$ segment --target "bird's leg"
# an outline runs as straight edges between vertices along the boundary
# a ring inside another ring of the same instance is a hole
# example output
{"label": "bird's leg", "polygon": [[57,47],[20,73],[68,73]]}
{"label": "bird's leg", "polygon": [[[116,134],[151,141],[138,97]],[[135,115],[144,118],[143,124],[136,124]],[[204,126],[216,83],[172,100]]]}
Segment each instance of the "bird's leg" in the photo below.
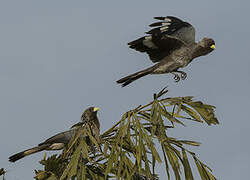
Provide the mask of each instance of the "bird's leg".
{"label": "bird's leg", "polygon": [[174,71],[180,73],[181,75],[181,79],[184,80],[186,79],[187,75],[185,72],[181,71]]}
{"label": "bird's leg", "polygon": [[175,82],[179,82],[180,80],[180,76],[176,73],[175,72],[171,72],[174,76],[174,78]]}

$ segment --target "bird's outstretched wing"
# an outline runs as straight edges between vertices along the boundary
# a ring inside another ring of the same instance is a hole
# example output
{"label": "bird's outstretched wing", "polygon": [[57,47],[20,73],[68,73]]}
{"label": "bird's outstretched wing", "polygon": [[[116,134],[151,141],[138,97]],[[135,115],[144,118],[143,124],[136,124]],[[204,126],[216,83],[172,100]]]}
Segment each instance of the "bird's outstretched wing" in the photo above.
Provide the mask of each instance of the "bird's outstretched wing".
{"label": "bird's outstretched wing", "polygon": [[153,63],[161,61],[164,57],[168,56],[173,51],[182,47],[182,46],[186,46],[186,43],[183,41],[175,37],[161,34],[154,34],[152,35],[143,37],[129,43],[128,42],[129,47],[138,51],[142,52],[146,52],[149,56]]}
{"label": "bird's outstretched wing", "polygon": [[180,39],[186,43],[188,44],[194,42],[195,40],[195,30],[193,26],[190,23],[182,21],[182,20],[176,17],[170,16],[166,16],[168,17],[155,17],[154,19],[160,20],[159,22],[153,23],[148,26],[153,27],[155,27],[146,33],[148,34],[152,34],[159,33],[174,36]]}
{"label": "bird's outstretched wing", "polygon": [[162,21],[160,21],[149,25],[149,26],[154,28],[147,32],[146,33],[150,35],[148,35],[131,42],[128,43],[129,47],[138,51],[147,53],[152,61],[153,62],[158,62],[175,50],[190,43],[194,43],[195,33],[193,26],[188,23],[181,20],[175,17],[169,16],[165,17],[156,17],[154,18]]}

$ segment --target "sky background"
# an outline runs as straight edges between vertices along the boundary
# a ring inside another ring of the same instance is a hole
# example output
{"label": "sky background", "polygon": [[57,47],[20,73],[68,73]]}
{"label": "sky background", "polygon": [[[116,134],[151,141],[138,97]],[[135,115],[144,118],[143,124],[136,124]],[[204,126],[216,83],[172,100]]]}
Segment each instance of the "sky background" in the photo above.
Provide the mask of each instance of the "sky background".
{"label": "sky background", "polygon": [[[216,0],[204,1],[193,0],[185,1],[152,1],[147,0],[141,1],[128,0],[124,1],[111,0],[103,1],[87,1],[45,0],[41,1],[27,0],[1,0],[0,5],[0,145],[0,168],[4,167],[7,171],[7,180],[14,180],[33,179],[35,169],[41,168],[38,162],[45,153],[38,153],[23,159],[15,163],[8,163],[8,157],[12,154],[34,146],[55,134],[68,129],[74,124],[79,121],[82,111],[89,106],[97,106],[101,109],[98,114],[101,124],[101,132],[105,131],[118,121],[124,112],[152,100],[152,94],[160,90],[167,85],[169,90],[168,96],[195,96],[195,99],[216,106],[216,114],[220,122],[218,126],[209,126],[205,124],[187,123],[187,127],[179,127],[170,134],[179,138],[195,140],[202,143],[200,147],[193,149],[201,160],[211,167],[215,176],[221,180],[248,179],[250,167],[250,155],[249,132],[250,120],[248,115],[250,104],[250,87],[249,34],[250,30],[249,11],[250,3],[246,0],[234,0],[220,1]],[[122,88],[114,82],[124,76],[150,66],[151,62],[146,55],[128,48],[127,43],[140,37],[149,29],[147,25],[154,22],[153,17],[173,15],[191,23],[196,29],[196,40],[200,40],[204,36],[213,38],[216,43],[216,50],[206,56],[196,59],[187,67],[183,69],[188,75],[186,80],[175,83],[172,75],[156,75],[148,76],[136,81],[127,87]],[[164,165],[158,168],[161,179],[165,179]],[[195,179],[199,179],[196,172]]]}

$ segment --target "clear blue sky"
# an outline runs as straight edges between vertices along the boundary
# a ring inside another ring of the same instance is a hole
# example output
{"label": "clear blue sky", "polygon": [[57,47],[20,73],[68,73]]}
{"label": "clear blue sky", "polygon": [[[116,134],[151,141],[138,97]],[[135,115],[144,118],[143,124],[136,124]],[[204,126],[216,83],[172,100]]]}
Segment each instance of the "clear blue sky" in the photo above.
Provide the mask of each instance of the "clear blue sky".
{"label": "clear blue sky", "polygon": [[[185,1],[134,1],[130,0],[124,1],[111,0],[105,1],[85,1],[45,0],[41,1],[27,0],[1,0],[0,5],[0,119],[1,120],[0,133],[1,150],[0,157],[0,166],[8,169],[7,180],[15,180],[32,179],[34,175],[34,168],[40,168],[38,161],[42,158],[44,153],[39,153],[23,159],[14,164],[8,162],[8,157],[12,154],[35,145],[58,132],[66,130],[78,121],[83,110],[90,105],[94,105],[100,108],[99,116],[102,132],[106,130],[119,120],[123,112],[150,101],[153,93],[168,85],[169,89],[168,96],[195,96],[197,100],[201,100],[217,107],[216,113],[221,125],[209,127],[205,124],[187,123],[188,127],[178,127],[171,135],[186,139],[190,139],[202,142],[201,147],[193,149],[198,155],[200,159],[207,163],[214,170],[214,174],[219,180],[249,179],[250,161],[249,129],[250,121],[248,113],[250,105],[249,98],[250,87],[249,34],[250,30],[249,16],[250,1],[237,0],[220,1],[216,0],[204,1],[193,0]],[[143,78],[122,89],[115,81],[124,76],[152,65],[146,55],[137,52],[128,48],[127,43],[143,35],[148,29],[147,25],[153,22],[153,16],[175,15],[195,25],[198,40],[205,36],[214,38],[216,45],[216,50],[207,56],[197,59],[183,70],[188,73],[187,80],[175,83],[172,75],[156,75]],[[165,179],[163,164],[159,171],[161,179]]]}

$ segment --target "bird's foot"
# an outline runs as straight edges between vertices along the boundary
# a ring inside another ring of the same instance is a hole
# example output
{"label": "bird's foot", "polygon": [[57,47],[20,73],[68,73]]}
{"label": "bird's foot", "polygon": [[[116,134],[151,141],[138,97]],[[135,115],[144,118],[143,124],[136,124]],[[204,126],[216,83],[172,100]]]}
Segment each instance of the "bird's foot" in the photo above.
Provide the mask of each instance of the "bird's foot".
{"label": "bird's foot", "polygon": [[180,77],[177,73],[172,72],[172,73],[174,76],[174,78],[175,82],[179,82],[181,78]]}
{"label": "bird's foot", "polygon": [[[185,72],[181,71],[176,71],[171,73],[175,76],[174,77],[175,82],[179,82],[181,80],[179,79],[185,80],[187,76],[187,74]],[[180,77],[178,74],[176,73],[180,73]]]}
{"label": "bird's foot", "polygon": [[186,79],[187,75],[185,72],[181,71],[178,72],[181,74],[181,79],[184,80]]}

